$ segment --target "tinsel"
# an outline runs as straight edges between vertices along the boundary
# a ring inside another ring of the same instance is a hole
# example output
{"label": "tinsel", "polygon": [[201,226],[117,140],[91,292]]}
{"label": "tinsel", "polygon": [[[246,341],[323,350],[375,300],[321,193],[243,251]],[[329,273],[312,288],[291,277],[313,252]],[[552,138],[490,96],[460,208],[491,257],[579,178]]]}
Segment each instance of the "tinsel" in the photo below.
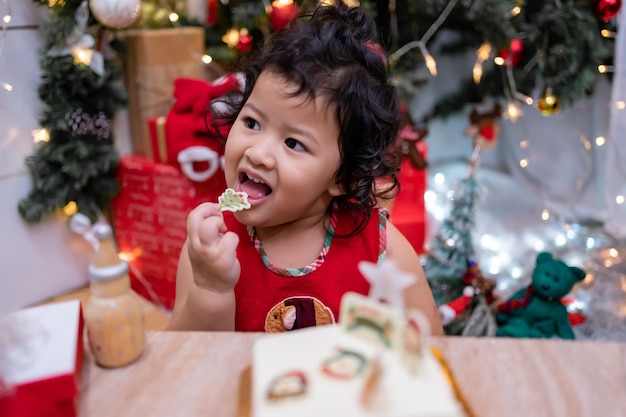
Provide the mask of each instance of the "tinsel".
{"label": "tinsel", "polygon": [[[626,342],[626,262],[622,259],[614,265],[615,259],[607,254],[610,250],[606,249],[594,253],[583,267],[588,274],[585,281],[576,286],[569,296],[576,301],[568,307],[571,311],[580,312],[587,318],[584,323],[572,327],[577,339],[581,339],[597,341],[615,341]],[[626,247],[616,252],[620,253],[626,253]]]}

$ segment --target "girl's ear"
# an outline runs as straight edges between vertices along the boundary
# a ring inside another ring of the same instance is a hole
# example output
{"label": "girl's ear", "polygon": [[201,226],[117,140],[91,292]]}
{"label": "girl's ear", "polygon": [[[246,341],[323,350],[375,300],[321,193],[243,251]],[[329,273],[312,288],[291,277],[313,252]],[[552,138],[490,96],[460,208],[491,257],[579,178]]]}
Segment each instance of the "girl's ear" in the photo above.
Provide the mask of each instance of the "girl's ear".
{"label": "girl's ear", "polygon": [[331,196],[336,197],[345,194],[340,185],[341,184],[335,183],[334,183],[329,186],[328,191]]}

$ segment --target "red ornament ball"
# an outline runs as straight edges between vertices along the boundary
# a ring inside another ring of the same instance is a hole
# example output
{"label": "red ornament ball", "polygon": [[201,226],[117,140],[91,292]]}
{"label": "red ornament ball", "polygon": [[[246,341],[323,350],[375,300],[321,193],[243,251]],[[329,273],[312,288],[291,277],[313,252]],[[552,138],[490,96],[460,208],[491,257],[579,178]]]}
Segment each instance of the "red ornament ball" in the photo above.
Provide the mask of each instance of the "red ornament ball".
{"label": "red ornament ball", "polygon": [[509,49],[503,49],[498,52],[498,56],[502,58],[507,66],[516,67],[518,66],[521,60],[525,50],[523,40],[518,38],[516,38],[511,41]]}
{"label": "red ornament ball", "polygon": [[617,15],[621,8],[622,0],[594,0],[593,5],[594,12],[597,18],[604,22],[608,22]]}
{"label": "red ornament ball", "polygon": [[272,4],[268,14],[269,23],[273,30],[278,31],[284,29],[287,25],[300,11],[298,6],[295,2],[287,0],[275,0]]}
{"label": "red ornament ball", "polygon": [[252,36],[248,35],[241,35],[239,39],[239,43],[236,47],[237,50],[241,52],[248,52],[252,50],[252,46],[253,40]]}

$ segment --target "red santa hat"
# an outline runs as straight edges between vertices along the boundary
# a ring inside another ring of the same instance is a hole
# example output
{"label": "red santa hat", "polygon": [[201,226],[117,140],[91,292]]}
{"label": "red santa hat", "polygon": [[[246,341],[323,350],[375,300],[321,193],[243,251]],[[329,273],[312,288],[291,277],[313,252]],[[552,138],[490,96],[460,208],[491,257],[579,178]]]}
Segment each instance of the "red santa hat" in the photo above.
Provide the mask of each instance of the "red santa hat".
{"label": "red santa hat", "polygon": [[438,308],[443,325],[447,325],[467,308],[474,294],[474,287],[468,286],[464,288],[462,296],[445,304],[438,307]]}

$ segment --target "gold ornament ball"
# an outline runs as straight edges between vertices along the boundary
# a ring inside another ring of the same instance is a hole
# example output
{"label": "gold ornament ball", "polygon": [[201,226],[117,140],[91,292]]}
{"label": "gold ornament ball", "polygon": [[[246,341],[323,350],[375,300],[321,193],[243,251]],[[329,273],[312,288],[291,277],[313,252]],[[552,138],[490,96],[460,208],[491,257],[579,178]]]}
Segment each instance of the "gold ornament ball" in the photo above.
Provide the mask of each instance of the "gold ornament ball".
{"label": "gold ornament ball", "polygon": [[558,97],[551,92],[547,92],[538,100],[537,107],[541,114],[545,116],[551,116],[557,114],[560,108],[560,103]]}

